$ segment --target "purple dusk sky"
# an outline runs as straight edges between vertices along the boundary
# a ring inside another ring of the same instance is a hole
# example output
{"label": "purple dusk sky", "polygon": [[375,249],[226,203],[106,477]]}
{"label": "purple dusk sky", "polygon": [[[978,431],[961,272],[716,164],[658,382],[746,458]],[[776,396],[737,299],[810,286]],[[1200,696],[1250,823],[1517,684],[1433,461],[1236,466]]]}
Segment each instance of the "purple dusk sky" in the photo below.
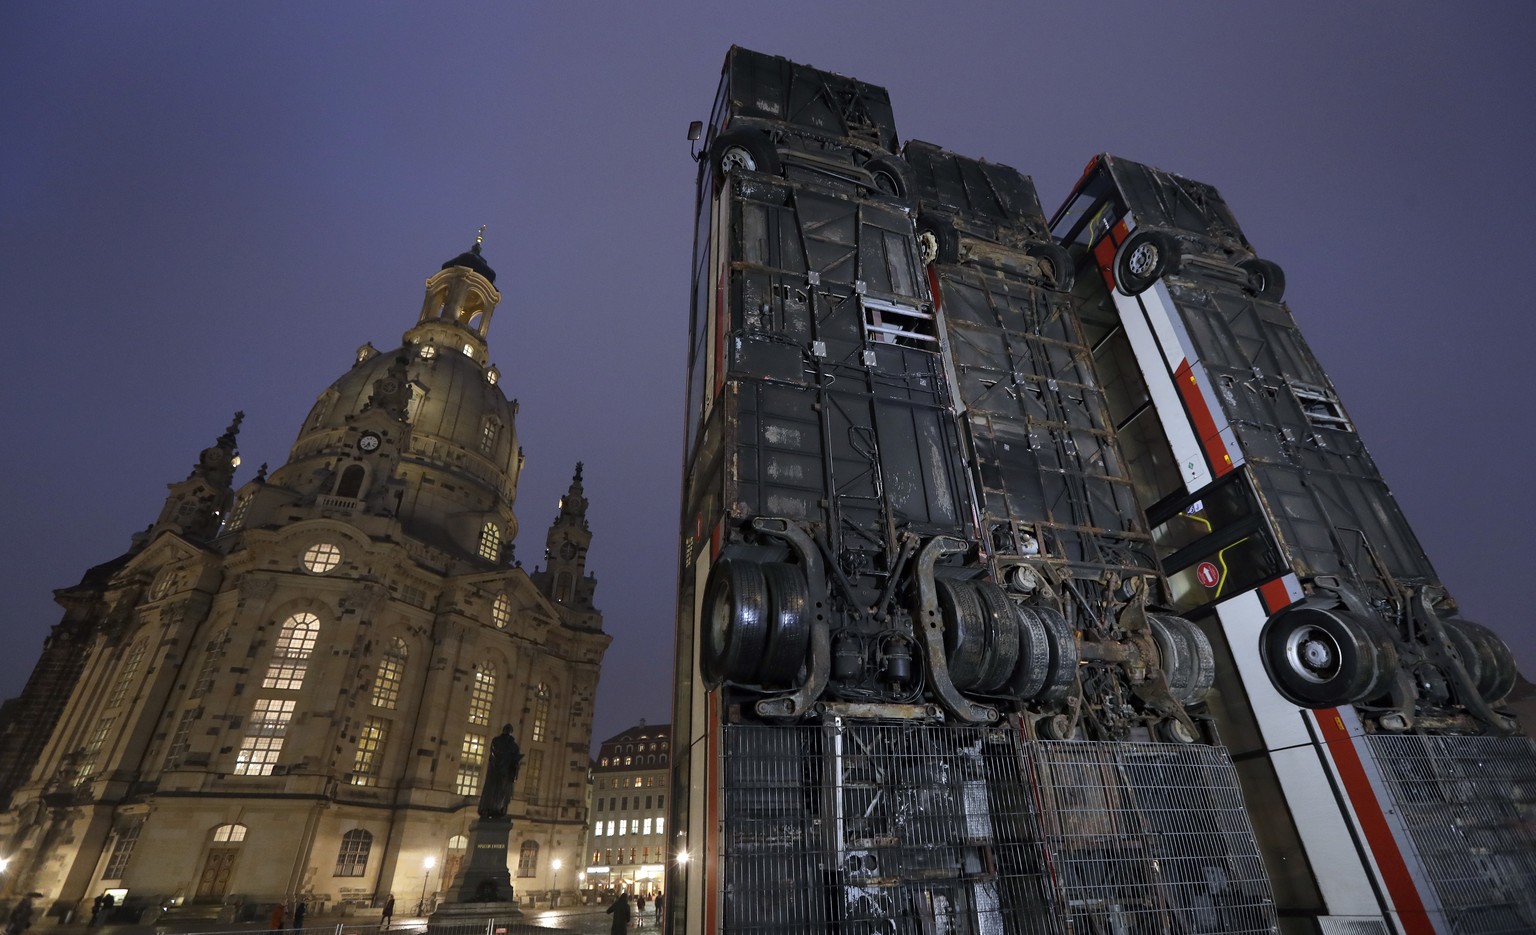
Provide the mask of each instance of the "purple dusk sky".
{"label": "purple dusk sky", "polygon": [[732,42],[887,86],[902,139],[925,139],[1031,173],[1050,212],[1094,153],[1106,150],[1217,185],[1260,253],[1285,267],[1289,303],[1445,581],[1468,615],[1503,634],[1527,673],[1536,667],[1530,588],[1536,524],[1531,495],[1536,184],[1527,163],[1536,144],[1536,5],[1529,3],[837,3],[652,3],[9,3],[0,8],[0,281],[12,333],[0,419],[2,698],[18,693],[59,611],[50,593],[123,551],[238,408],[243,410],[241,484],[263,463],[280,464],[315,396],[348,368],[359,344],[393,348],[420,308],[423,280],[488,225],[484,250],[505,296],[489,333],[528,459],[518,500],[519,554],[531,568],[577,460],[585,461],[598,602],[614,640],[599,689],[596,738],[669,716],[693,177],[686,124],[707,117],[724,54]]}

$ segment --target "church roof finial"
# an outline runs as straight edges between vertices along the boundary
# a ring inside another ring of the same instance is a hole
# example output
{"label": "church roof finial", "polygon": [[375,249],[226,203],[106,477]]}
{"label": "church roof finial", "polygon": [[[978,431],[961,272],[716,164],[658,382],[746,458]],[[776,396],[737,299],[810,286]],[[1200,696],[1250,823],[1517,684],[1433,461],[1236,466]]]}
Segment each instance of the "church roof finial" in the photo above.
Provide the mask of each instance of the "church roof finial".
{"label": "church roof finial", "polygon": [[472,270],[482,276],[489,282],[494,283],[496,274],[482,256],[483,235],[487,225],[481,225],[472,246],[469,250],[442,264],[442,269],[448,269],[452,267],[460,267]]}
{"label": "church roof finial", "polygon": [[219,447],[227,448],[233,450],[241,423],[244,417],[243,411],[237,411],[234,416],[232,421],[225,431],[225,433],[218,438],[217,443]]}

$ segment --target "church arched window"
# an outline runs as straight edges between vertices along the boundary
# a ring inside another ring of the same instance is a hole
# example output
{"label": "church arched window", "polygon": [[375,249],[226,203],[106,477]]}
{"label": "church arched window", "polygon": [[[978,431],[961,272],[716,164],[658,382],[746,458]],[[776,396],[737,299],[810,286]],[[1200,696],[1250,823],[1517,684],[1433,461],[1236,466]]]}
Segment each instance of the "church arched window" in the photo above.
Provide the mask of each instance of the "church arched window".
{"label": "church arched window", "polygon": [[497,594],[492,604],[491,611],[491,616],[494,626],[499,629],[504,629],[509,625],[511,613],[510,600],[506,592],[502,592]]}
{"label": "church arched window", "polygon": [[499,557],[501,540],[500,529],[493,522],[486,522],[482,528],[479,544],[479,555],[489,561],[497,561]]}
{"label": "church arched window", "polygon": [[539,849],[538,843],[530,840],[523,842],[520,848],[518,863],[518,877],[530,877],[534,876],[537,868]]}
{"label": "church arched window", "polygon": [[555,599],[562,603],[569,602],[572,596],[572,576],[569,572],[561,571],[557,577],[555,593]]}
{"label": "church arched window", "polygon": [[373,837],[370,832],[362,829],[355,829],[343,834],[338,853],[334,877],[361,877],[365,875],[367,862],[370,854]]}
{"label": "church arched window", "polygon": [[381,658],[377,668],[372,688],[372,705],[393,711],[397,706],[407,652],[407,647],[403,639],[395,637]]}
{"label": "church arched window", "polygon": [[545,683],[539,683],[533,693],[533,718],[530,742],[539,742],[546,739],[548,717],[550,706],[551,692]]}
{"label": "church arched window", "polygon": [[262,683],[263,689],[299,690],[307,672],[307,661],[315,646],[320,624],[319,619],[314,613],[300,612],[289,616],[283,625]]}
{"label": "church arched window", "polygon": [[354,464],[348,466],[343,472],[336,488],[336,495],[339,497],[356,498],[360,495],[366,471],[362,465]]}
{"label": "church arched window", "polygon": [[473,674],[469,711],[469,723],[476,725],[489,725],[495,690],[496,675],[494,666],[488,663],[477,666]]}

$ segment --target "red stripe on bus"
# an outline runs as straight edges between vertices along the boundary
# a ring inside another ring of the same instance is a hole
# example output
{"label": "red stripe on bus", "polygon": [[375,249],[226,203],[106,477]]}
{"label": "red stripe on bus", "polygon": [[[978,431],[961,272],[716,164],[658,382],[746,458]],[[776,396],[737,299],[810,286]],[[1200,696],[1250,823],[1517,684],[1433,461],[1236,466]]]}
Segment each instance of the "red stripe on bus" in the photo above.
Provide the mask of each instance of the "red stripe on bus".
{"label": "red stripe on bus", "polygon": [[927,268],[927,274],[929,282],[935,310],[936,311],[942,308],[941,294],[938,275],[936,270],[932,264]]}
{"label": "red stripe on bus", "polygon": [[719,772],[721,760],[721,716],[719,690],[706,694],[706,714],[708,729],[706,772],[707,776],[706,821],[703,831],[705,839],[701,846],[689,841],[693,853],[689,856],[695,866],[691,872],[701,874],[705,889],[703,894],[705,922],[703,932],[718,932],[719,894],[719,881],[715,878],[721,864],[718,853],[719,837],[715,832],[719,825],[719,800],[722,777]]}
{"label": "red stripe on bus", "polygon": [[1186,360],[1180,364],[1174,375],[1176,386],[1191,416],[1195,429],[1206,452],[1207,458],[1216,476],[1221,477],[1233,470],[1233,464],[1222,440],[1213,417],[1194,375],[1190,363]]}
{"label": "red stripe on bus", "polygon": [[1266,612],[1271,616],[1293,602],[1283,578],[1271,580],[1259,586],[1260,595]]}
{"label": "red stripe on bus", "polygon": [[1397,912],[1402,930],[1409,935],[1434,935],[1435,929],[1425,909],[1424,904],[1363,767],[1359,754],[1335,708],[1316,710],[1314,715],[1386,888]]}
{"label": "red stripe on bus", "polygon": [[1097,242],[1093,248],[1093,254],[1106,284],[1112,291],[1115,287],[1113,271],[1113,261],[1116,251],[1116,247],[1112,240],[1112,232]]}

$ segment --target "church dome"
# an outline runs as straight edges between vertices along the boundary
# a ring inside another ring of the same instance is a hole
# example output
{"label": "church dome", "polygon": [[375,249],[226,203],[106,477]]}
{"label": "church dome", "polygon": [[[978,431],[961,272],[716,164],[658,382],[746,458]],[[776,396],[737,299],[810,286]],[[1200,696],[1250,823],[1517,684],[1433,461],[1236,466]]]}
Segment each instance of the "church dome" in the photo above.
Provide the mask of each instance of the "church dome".
{"label": "church dome", "polygon": [[453,260],[427,280],[425,298],[416,324],[403,334],[400,347],[381,353],[368,343],[358,350],[351,368],[322,392],[298,434],[288,462],[271,480],[298,496],[398,518],[406,533],[458,557],[499,565],[505,557],[499,544],[511,542],[517,527],[513,510],[520,459],[515,427],[516,403],[507,399],[499,384],[499,370],[489,363],[486,331],[501,295],[490,282],[477,243],[464,264]]}

